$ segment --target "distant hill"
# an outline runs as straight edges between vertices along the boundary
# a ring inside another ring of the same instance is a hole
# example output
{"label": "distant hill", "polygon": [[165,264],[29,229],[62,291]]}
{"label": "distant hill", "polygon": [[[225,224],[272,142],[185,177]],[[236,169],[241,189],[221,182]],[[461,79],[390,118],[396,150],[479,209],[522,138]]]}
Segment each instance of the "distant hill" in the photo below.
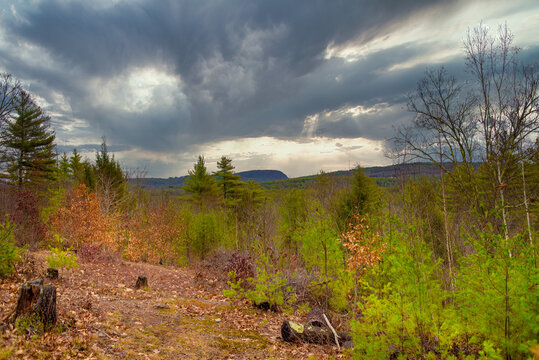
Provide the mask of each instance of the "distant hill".
{"label": "distant hill", "polygon": [[[393,185],[396,177],[433,176],[439,176],[440,169],[434,164],[428,163],[413,163],[411,164],[382,166],[368,167],[364,168],[366,175],[373,177],[379,186],[388,186]],[[295,188],[307,188],[314,180],[316,175],[305,176],[294,178],[288,178],[286,174],[278,170],[250,170],[236,173],[241,176],[242,181],[252,180],[266,189]],[[146,189],[181,189],[188,175],[183,177],[157,178],[130,179],[130,181]],[[350,177],[353,171],[345,170],[326,173],[330,176],[342,178]]]}
{"label": "distant hill", "polygon": [[[132,184],[140,186],[145,189],[172,189],[181,188],[189,176],[181,176],[183,177],[153,178],[129,179]],[[242,181],[252,180],[257,183],[272,181],[284,180],[288,179],[287,175],[278,170],[253,170],[249,171],[239,172],[236,175],[240,175]]]}
{"label": "distant hill", "polygon": [[[365,174],[370,177],[374,178],[375,182],[382,187],[387,187],[393,185],[397,177],[432,176],[439,176],[440,169],[435,164],[427,163],[413,163],[411,164],[395,165],[368,167],[364,168]],[[310,175],[301,177],[279,180],[262,182],[261,187],[268,189],[295,188],[308,188],[315,180],[316,175]],[[352,176],[354,170],[341,170],[325,173],[330,177],[342,179],[346,181],[346,178]]]}
{"label": "distant hill", "polygon": [[245,181],[252,180],[258,183],[269,181],[273,181],[284,180],[288,179],[287,175],[282,172],[278,170],[253,170],[249,171],[245,171],[236,173],[236,174],[241,176],[241,181]]}
{"label": "distant hill", "polygon": [[185,179],[189,176],[184,176],[182,177],[156,178],[151,178],[131,179],[129,180],[133,185],[142,187],[144,189],[167,189],[180,188],[184,185]]}

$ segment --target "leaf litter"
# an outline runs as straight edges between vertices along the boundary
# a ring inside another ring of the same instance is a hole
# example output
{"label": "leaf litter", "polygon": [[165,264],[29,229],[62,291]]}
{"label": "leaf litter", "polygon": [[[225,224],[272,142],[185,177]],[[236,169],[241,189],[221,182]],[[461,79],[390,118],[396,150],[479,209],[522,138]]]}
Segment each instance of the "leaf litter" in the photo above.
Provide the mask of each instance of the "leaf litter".
{"label": "leaf litter", "polygon": [[[197,274],[194,269],[120,261],[112,263],[81,263],[78,269],[65,270],[61,272],[60,279],[48,282],[57,287],[57,304],[59,323],[54,331],[41,335],[18,335],[12,324],[0,327],[0,359],[223,359],[339,359],[345,356],[331,346],[285,343],[280,336],[280,326],[285,319],[302,320],[293,316],[255,309],[246,301],[231,301],[222,295],[221,286],[204,287],[194,280]],[[15,307],[20,285],[25,281],[44,276],[46,269],[44,260],[45,251],[32,254],[36,261],[36,271],[28,273],[19,272],[9,278],[0,280],[0,319],[4,319]],[[149,288],[135,290],[134,285],[139,274],[148,277]],[[217,283],[217,279],[204,279],[209,283]]]}

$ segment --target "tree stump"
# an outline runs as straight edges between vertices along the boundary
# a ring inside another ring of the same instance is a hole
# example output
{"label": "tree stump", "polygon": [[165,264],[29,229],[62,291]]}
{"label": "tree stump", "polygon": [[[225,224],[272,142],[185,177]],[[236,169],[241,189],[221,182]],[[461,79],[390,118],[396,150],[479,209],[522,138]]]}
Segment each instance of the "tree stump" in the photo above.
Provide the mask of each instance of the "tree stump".
{"label": "tree stump", "polygon": [[136,282],[135,287],[135,289],[138,289],[148,287],[148,282],[146,276],[140,275],[139,275]]}
{"label": "tree stump", "polygon": [[40,295],[38,298],[36,306],[34,307],[34,311],[39,315],[43,322],[46,331],[51,329],[57,322],[56,301],[57,296],[56,291],[56,287],[50,285],[48,286],[43,286],[41,289]]}
{"label": "tree stump", "polygon": [[58,279],[59,275],[58,269],[52,268],[48,268],[47,271],[47,277],[51,279]]}
{"label": "tree stump", "polygon": [[43,279],[39,279],[30,282],[24,283],[21,287],[19,296],[13,320],[22,315],[32,313],[34,303],[36,303],[40,293],[41,288],[43,285]]}
{"label": "tree stump", "polygon": [[307,324],[320,327],[325,327],[326,325],[325,321],[323,317],[323,312],[321,308],[315,307],[307,314],[306,319],[306,324]]}
{"label": "tree stump", "polygon": [[13,320],[14,321],[21,316],[32,316],[34,313],[43,324],[43,329],[46,331],[50,330],[57,322],[56,303],[56,287],[52,286],[43,286],[43,280],[39,279],[31,282],[24,283],[21,288]]}
{"label": "tree stump", "polygon": [[[289,342],[294,342],[298,341],[319,344],[335,344],[335,338],[333,333],[330,329],[323,327],[315,326],[311,324],[303,324],[292,321],[284,321],[281,328],[281,334],[284,341]],[[348,333],[338,332],[337,334],[339,338],[339,345],[347,347],[351,345],[351,338]]]}

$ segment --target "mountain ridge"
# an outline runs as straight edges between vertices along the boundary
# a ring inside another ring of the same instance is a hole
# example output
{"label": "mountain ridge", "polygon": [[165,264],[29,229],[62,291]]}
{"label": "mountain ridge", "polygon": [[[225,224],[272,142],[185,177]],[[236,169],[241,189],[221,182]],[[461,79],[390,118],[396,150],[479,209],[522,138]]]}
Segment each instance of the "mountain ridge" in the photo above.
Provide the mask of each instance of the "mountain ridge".
{"label": "mountain ridge", "polygon": [[[430,176],[438,176],[440,171],[437,165],[429,163],[414,163],[406,164],[381,166],[363,167],[366,175],[377,179],[377,184],[384,186],[393,182],[391,180],[401,176],[419,176],[423,175]],[[296,183],[307,183],[314,180],[316,174],[290,178],[283,172],[279,170],[263,169],[265,170],[252,170],[237,172],[236,174],[241,176],[242,181],[252,180],[257,183],[263,184],[265,188],[272,188],[278,185],[290,182],[292,187]],[[167,189],[181,188],[189,175],[178,177],[130,179],[131,182],[146,189]],[[353,169],[350,170],[342,170],[326,173],[332,176],[351,176]]]}

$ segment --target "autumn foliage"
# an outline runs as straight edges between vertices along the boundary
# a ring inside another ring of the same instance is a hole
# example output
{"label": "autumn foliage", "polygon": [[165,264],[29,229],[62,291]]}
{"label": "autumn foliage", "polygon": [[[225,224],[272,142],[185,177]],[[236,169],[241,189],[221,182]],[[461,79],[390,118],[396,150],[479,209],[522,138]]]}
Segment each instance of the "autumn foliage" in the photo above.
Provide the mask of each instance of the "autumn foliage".
{"label": "autumn foliage", "polygon": [[130,216],[125,217],[123,223],[123,233],[125,240],[125,247],[124,256],[135,261],[142,261],[165,264],[171,264],[177,260],[177,251],[180,244],[183,228],[177,219],[177,215],[173,208],[165,205],[161,205],[148,209],[142,210]]}
{"label": "autumn foliage", "polygon": [[99,200],[95,192],[90,192],[88,188],[84,185],[80,185],[74,189],[69,191],[58,210],[50,217],[50,229],[53,234],[57,234],[68,242],[66,245],[71,246],[75,249],[79,249],[82,245],[86,244],[101,245],[116,250],[119,244],[115,240],[116,236],[116,221],[113,217],[105,215],[101,210]]}
{"label": "autumn foliage", "polygon": [[369,219],[367,215],[362,217],[355,213],[351,218],[348,224],[348,228],[341,236],[341,241],[344,247],[348,250],[347,267],[351,270],[361,273],[368,267],[376,266],[381,259],[382,255],[386,248],[386,244],[383,242],[380,234],[372,231],[369,226]]}

